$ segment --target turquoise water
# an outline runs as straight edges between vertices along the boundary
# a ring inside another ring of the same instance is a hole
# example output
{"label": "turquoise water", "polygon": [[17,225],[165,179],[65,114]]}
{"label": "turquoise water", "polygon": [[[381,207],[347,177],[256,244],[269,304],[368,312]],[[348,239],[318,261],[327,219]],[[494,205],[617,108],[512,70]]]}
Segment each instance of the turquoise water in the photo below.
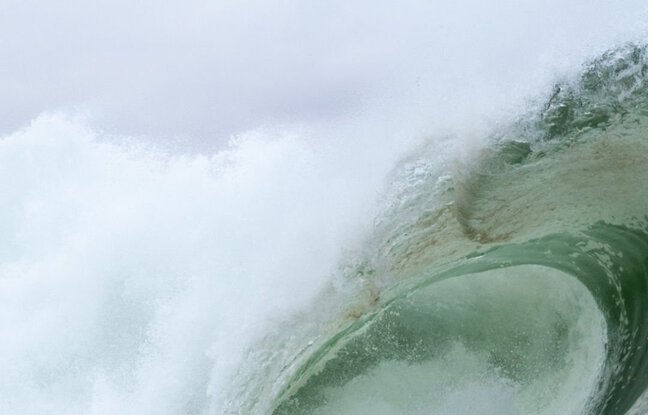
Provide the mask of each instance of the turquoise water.
{"label": "turquoise water", "polygon": [[589,63],[578,77],[558,84],[536,111],[493,133],[490,144],[475,155],[473,162],[456,166],[451,173],[440,177],[425,160],[434,150],[425,148],[403,161],[393,175],[392,195],[395,201],[379,218],[364,261],[347,274],[362,280],[370,294],[364,308],[355,311],[328,336],[309,345],[299,358],[283,369],[272,407],[273,414],[608,414],[643,413],[641,396],[648,386],[648,75],[648,59],[645,46],[631,45],[609,52]]}

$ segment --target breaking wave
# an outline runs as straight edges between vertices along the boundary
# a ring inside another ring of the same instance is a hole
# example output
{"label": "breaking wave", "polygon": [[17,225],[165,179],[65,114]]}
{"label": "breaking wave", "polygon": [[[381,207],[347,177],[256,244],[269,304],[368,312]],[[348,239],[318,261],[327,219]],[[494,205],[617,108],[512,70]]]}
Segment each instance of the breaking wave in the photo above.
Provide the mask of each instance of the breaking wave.
{"label": "breaking wave", "polygon": [[230,150],[211,156],[179,156],[110,141],[66,118],[48,114],[0,141],[0,328],[3,334],[0,346],[0,412],[16,414],[68,413],[241,414],[641,414],[648,407],[648,227],[648,58],[645,46],[631,45],[609,52],[589,63],[580,75],[556,85],[543,104],[509,124],[485,133],[489,140],[459,162],[452,148],[433,138],[401,157],[393,148],[356,148],[379,166],[358,165],[350,147],[323,146],[315,151],[295,134],[252,132],[235,139]]}

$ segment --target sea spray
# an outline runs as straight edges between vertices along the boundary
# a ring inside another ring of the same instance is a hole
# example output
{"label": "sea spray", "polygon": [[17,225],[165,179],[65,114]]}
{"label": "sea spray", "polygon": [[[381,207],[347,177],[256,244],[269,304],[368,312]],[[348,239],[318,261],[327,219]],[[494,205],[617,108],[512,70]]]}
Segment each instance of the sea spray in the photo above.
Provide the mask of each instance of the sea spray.
{"label": "sea spray", "polygon": [[335,272],[341,249],[354,246],[353,234],[372,222],[368,207],[377,192],[364,179],[360,188],[340,174],[341,154],[327,154],[337,162],[333,171],[328,160],[297,135],[286,133],[274,138],[255,131],[237,138],[230,149],[210,157],[171,155],[145,147],[114,145],[76,122],[57,115],[44,115],[22,130],[0,140],[0,169],[2,213],[0,285],[2,326],[0,408],[3,413],[153,413],[164,414],[221,412],[229,389],[252,346],[273,323],[306,308]]}

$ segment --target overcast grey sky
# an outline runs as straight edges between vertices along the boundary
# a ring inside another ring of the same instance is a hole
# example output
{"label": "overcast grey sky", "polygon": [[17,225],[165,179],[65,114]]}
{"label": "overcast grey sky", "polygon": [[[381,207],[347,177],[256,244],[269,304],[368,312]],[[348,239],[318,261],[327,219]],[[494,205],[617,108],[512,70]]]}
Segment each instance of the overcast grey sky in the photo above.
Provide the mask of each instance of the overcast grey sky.
{"label": "overcast grey sky", "polygon": [[487,98],[509,88],[522,88],[536,76],[578,58],[607,43],[622,40],[628,33],[641,32],[647,15],[645,0],[548,0],[544,1],[412,0],[390,1],[351,0],[309,1],[103,1],[60,0],[54,1],[0,0],[0,134],[4,134],[22,126],[45,110],[85,114],[95,127],[126,135],[143,135],[159,139],[174,137],[206,143],[224,143],[230,134],[267,124],[296,122],[327,123],[391,102],[413,102],[432,114],[442,100],[451,106]]}

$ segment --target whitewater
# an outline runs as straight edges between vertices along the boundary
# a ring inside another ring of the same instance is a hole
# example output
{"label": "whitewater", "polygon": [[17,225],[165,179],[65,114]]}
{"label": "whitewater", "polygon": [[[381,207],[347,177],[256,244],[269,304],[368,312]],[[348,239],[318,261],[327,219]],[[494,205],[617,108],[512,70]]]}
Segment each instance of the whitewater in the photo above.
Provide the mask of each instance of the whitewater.
{"label": "whitewater", "polygon": [[[163,77],[139,80],[126,89],[100,84],[110,71],[96,68],[95,85],[82,79],[75,88],[95,95],[70,105],[39,105],[35,115],[26,108],[36,92],[1,109],[0,134],[0,414],[403,415],[640,415],[648,413],[648,40],[643,26],[620,12],[608,28],[603,11],[582,10],[584,19],[573,18],[578,1],[565,6],[564,15],[532,2],[516,10],[461,2],[471,13],[431,18],[439,8],[420,5],[395,17],[384,3],[366,14],[389,23],[402,38],[382,35],[379,46],[351,42],[357,26],[327,9],[299,10],[299,29],[331,15],[343,28],[331,42],[350,42],[345,61],[319,44],[323,65],[339,77],[306,76],[301,61],[274,62],[303,50],[268,29],[281,48],[248,52],[248,32],[233,24],[216,30],[197,18],[198,31],[160,49],[182,54],[188,72],[206,63],[205,74],[218,74],[212,62],[198,59],[206,34],[232,31],[237,47],[223,67],[224,78],[242,78],[239,88],[217,88],[224,97],[212,113],[198,81],[180,86]],[[271,14],[280,24],[287,18],[267,5],[249,17],[261,26]],[[164,9],[163,16],[210,16],[210,9]],[[267,64],[266,84],[236,66],[239,58],[246,68]],[[539,16],[557,27],[551,34],[540,25],[526,28],[522,16]],[[34,90],[43,90],[45,103],[61,92],[34,79]],[[156,98],[175,94],[171,108],[156,107]],[[308,105],[308,84],[325,85],[313,92],[316,104]],[[233,5],[217,11],[231,17],[243,13]],[[201,136],[197,139],[162,137],[164,132]],[[225,132],[225,141],[206,142],[204,137]],[[342,84],[344,99],[325,96]],[[139,110],[129,114],[117,105],[127,101]],[[61,61],[77,63],[62,46]],[[583,33],[591,28],[587,42],[568,36]],[[156,50],[152,34],[146,30],[147,47]],[[468,49],[480,36],[486,46]],[[493,25],[482,23],[481,15],[493,16]],[[431,42],[435,53],[418,54]],[[379,76],[370,71],[374,66],[386,68]],[[425,38],[429,24],[437,38]],[[16,124],[22,110],[28,119]]]}

